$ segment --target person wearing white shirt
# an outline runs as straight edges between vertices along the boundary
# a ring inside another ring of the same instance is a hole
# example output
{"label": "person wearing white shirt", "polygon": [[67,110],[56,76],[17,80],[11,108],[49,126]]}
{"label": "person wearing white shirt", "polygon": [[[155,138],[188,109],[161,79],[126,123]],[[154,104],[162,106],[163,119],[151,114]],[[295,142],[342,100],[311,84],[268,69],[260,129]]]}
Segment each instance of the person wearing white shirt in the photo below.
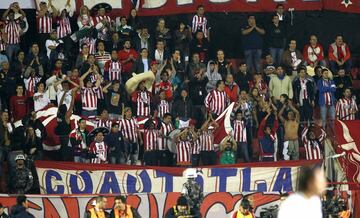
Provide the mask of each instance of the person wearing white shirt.
{"label": "person wearing white shirt", "polygon": [[40,82],[37,85],[37,91],[34,95],[33,97],[34,101],[34,110],[35,112],[41,110],[46,107],[46,106],[50,104],[50,100],[48,96],[44,93],[45,86],[44,83]]}
{"label": "person wearing white shirt", "polygon": [[46,45],[47,55],[50,60],[50,57],[51,51],[55,50],[60,43],[62,43],[62,40],[58,40],[57,37],[57,32],[56,30],[52,30],[51,35],[50,33],[50,37],[47,41],[46,39],[45,47]]}
{"label": "person wearing white shirt", "polygon": [[326,181],[322,167],[314,167],[306,166],[301,169],[298,180],[298,192],[291,195],[280,205],[280,209],[278,214],[278,218],[301,218],[305,217],[310,218],[322,218],[322,207],[321,203],[320,196],[326,188]]}

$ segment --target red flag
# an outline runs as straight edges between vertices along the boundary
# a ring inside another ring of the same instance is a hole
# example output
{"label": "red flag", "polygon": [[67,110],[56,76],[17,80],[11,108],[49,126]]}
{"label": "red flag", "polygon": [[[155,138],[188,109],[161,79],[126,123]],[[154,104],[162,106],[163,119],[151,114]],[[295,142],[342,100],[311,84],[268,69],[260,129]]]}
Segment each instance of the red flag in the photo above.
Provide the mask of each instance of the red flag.
{"label": "red flag", "polygon": [[[59,150],[60,148],[60,140],[58,134],[57,136],[55,132],[55,128],[57,125],[57,107],[50,107],[36,113],[36,117],[41,121],[45,127],[46,128],[47,136],[43,141],[43,146],[44,150],[50,151],[55,150]],[[72,115],[70,119],[70,124],[73,131],[78,127],[77,122],[81,117],[76,115]],[[86,121],[87,126],[87,130],[90,131],[94,128],[94,124],[88,121]]]}
{"label": "red flag", "polygon": [[335,131],[337,143],[336,153],[340,154],[344,152],[346,153],[345,158],[341,158],[339,159],[341,163],[346,174],[350,189],[359,189],[359,186],[353,183],[360,183],[360,136],[359,132],[360,126],[360,121],[356,120],[350,121],[345,121],[335,120]]}
{"label": "red flag", "polygon": [[214,144],[220,144],[223,139],[233,131],[231,124],[230,118],[235,102],[231,103],[215,121],[217,122],[218,126],[219,127],[214,130]]}

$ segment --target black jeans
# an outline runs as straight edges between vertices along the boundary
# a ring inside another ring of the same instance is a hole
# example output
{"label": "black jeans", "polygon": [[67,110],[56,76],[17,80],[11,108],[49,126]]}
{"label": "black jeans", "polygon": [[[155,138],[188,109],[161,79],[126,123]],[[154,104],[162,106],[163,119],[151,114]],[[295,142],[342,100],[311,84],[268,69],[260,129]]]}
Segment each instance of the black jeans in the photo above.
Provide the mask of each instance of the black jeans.
{"label": "black jeans", "polygon": [[300,120],[301,122],[305,122],[312,121],[313,119],[313,108],[309,100],[305,100],[304,99],[303,104],[299,109],[300,109],[299,113],[300,111]]}
{"label": "black jeans", "polygon": [[237,158],[243,157],[241,158],[243,158],[245,162],[249,162],[250,160],[248,148],[248,143],[244,142],[238,142],[237,145]]}

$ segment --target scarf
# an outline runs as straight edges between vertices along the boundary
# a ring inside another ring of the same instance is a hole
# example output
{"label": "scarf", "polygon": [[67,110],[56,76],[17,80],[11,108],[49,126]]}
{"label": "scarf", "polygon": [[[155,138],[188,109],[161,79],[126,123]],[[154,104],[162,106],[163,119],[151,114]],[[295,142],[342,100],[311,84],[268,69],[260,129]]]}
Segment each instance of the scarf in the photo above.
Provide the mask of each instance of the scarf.
{"label": "scarf", "polygon": [[280,75],[278,75],[278,77],[281,81],[282,80],[285,78],[285,73],[284,73]]}

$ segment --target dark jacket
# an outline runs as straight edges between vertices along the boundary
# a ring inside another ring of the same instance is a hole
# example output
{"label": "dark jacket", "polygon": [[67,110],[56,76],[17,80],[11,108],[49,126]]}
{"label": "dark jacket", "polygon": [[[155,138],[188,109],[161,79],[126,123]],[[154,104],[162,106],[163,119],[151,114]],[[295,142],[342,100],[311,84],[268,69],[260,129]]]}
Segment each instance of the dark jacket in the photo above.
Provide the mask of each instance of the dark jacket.
{"label": "dark jacket", "polygon": [[234,75],[234,80],[238,85],[240,90],[246,90],[244,91],[249,92],[249,81],[253,80],[252,79],[252,74],[251,74],[248,72],[245,73],[247,74],[244,74],[240,72],[239,72]]}
{"label": "dark jacket", "polygon": [[[133,63],[131,71],[133,74],[133,72],[137,74],[139,74],[149,70],[149,69],[144,69],[144,64],[143,64],[141,56],[139,56],[139,58]],[[148,66],[150,69],[151,64],[151,60],[152,59],[148,58]]]}
{"label": "dark jacket", "polygon": [[[108,90],[108,93],[105,94],[105,101],[106,107],[109,113],[115,114],[119,114],[119,116],[122,112],[122,104],[126,102],[127,102],[127,96],[124,88],[122,84],[121,83],[119,90],[116,92],[111,89]],[[120,95],[120,97],[119,101],[117,105],[113,105],[111,101],[113,97],[116,97],[116,94]]]}
{"label": "dark jacket", "polygon": [[[298,104],[301,102],[299,100],[301,88],[301,83],[300,78],[298,78],[294,80],[293,85],[293,89],[294,93],[293,98],[294,102]],[[306,87],[307,95],[310,101],[310,103],[313,101],[315,101],[315,83],[308,79],[307,78]]]}
{"label": "dark jacket", "polygon": [[273,24],[271,24],[266,32],[267,32],[268,44],[269,42],[268,46],[272,48],[283,48],[284,46],[286,33],[285,32],[285,28],[283,24],[282,23],[278,23],[280,24],[277,27]]}
{"label": "dark jacket", "polygon": [[[134,46],[135,50],[139,53],[141,52],[141,40],[139,36],[137,35],[136,35],[133,41]],[[154,43],[152,38],[151,35],[148,39],[148,52],[149,54],[153,54],[154,52]]]}
{"label": "dark jacket", "polygon": [[[336,91],[335,95],[337,99],[338,99],[342,98],[343,92],[346,88],[348,88],[352,87],[352,82],[351,78],[347,75],[346,75],[343,77],[338,76],[334,77],[334,81],[337,88],[336,87]],[[338,86],[342,84],[344,86],[341,88]]]}
{"label": "dark jacket", "polygon": [[[141,216],[138,212],[136,208],[135,210],[135,208],[131,207],[131,210],[134,218],[141,218]],[[108,218],[115,218],[115,214],[113,209],[110,214],[110,217]]]}
{"label": "dark jacket", "polygon": [[109,146],[111,156],[112,155],[126,152],[128,151],[125,151],[123,136],[121,132],[122,131],[118,131],[120,132],[114,133],[113,132],[107,135],[106,136],[104,140],[107,145]]}
{"label": "dark jacket", "polygon": [[[39,61],[42,66],[44,71],[48,73],[50,72],[50,66],[48,58],[46,55],[39,54]],[[26,57],[24,61],[24,62],[28,67],[34,58],[35,60],[35,56],[31,53],[29,53]],[[37,63],[33,63],[33,65],[31,67],[35,69],[36,72],[38,72],[38,65]]]}
{"label": "dark jacket", "polygon": [[[2,147],[4,146],[5,138],[5,131],[9,132],[7,131],[9,130],[5,128],[5,125],[4,127],[0,118],[0,146]],[[10,138],[10,145],[8,149],[12,149],[11,143],[13,142],[13,133],[9,134],[11,133],[8,133]],[[12,126],[13,132],[15,129],[15,128],[13,124],[11,124]]]}
{"label": "dark jacket", "polygon": [[189,95],[193,105],[204,105],[204,101],[206,96],[207,96],[206,85],[208,82],[209,81],[207,77],[202,78],[204,79],[198,80],[195,78],[191,79],[191,80],[189,83]]}
{"label": "dark jacket", "polygon": [[176,100],[173,105],[172,111],[171,111],[174,118],[178,117],[183,118],[191,118],[192,116],[193,106],[192,101],[188,98],[184,98],[186,99],[181,98],[181,99]]}
{"label": "dark jacket", "polygon": [[34,216],[25,210],[27,209],[21,205],[16,205],[11,208],[11,210],[10,217],[13,218],[34,218]]}
{"label": "dark jacket", "polygon": [[2,215],[0,215],[0,218],[9,218],[9,217],[4,211]]}
{"label": "dark jacket", "polygon": [[[281,61],[283,65],[284,65],[286,69],[285,69],[288,74],[293,68],[292,65],[292,59],[291,52],[288,48],[282,55],[282,57]],[[302,53],[298,50],[296,49],[295,51],[297,59],[303,60],[302,61],[302,63],[298,65],[298,67],[301,66],[304,61]]]}

